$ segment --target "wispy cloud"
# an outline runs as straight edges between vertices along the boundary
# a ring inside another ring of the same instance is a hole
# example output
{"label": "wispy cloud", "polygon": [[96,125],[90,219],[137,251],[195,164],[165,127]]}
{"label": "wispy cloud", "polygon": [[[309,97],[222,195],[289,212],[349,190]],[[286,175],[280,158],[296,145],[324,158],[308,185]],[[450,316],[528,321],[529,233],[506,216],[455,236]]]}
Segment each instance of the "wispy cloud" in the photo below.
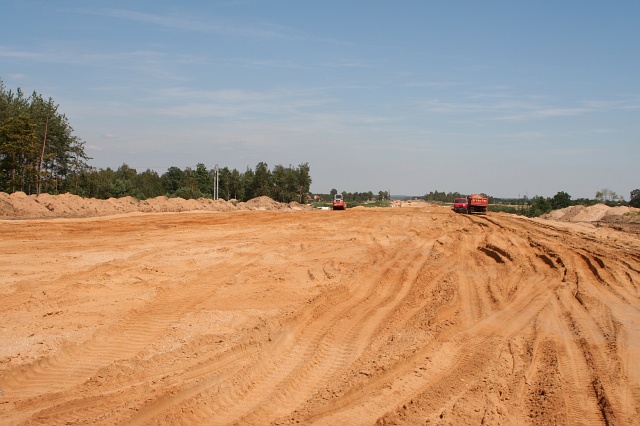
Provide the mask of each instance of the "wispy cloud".
{"label": "wispy cloud", "polygon": [[235,61],[246,66],[253,67],[277,68],[280,69],[295,69],[299,70],[305,68],[298,63],[289,60],[283,61],[284,60],[262,59],[249,60],[243,59],[239,59]]}
{"label": "wispy cloud", "polygon": [[19,49],[15,49],[10,47],[4,46],[0,46],[0,58],[15,59],[37,59],[43,56],[43,54],[31,51]]}
{"label": "wispy cloud", "polygon": [[323,63],[322,65],[323,67],[332,68],[371,68],[372,66],[371,64],[361,60],[356,60],[350,59],[352,60],[345,60]]}
{"label": "wispy cloud", "polygon": [[150,50],[140,50],[120,52],[96,52],[82,49],[74,46],[64,46],[56,45],[39,47],[39,49],[23,49],[5,46],[0,45],[0,58],[15,59],[23,59],[37,62],[71,64],[85,64],[98,63],[102,64],[109,63],[127,63],[143,61],[146,62],[157,62],[164,57],[163,53]]}
{"label": "wispy cloud", "polygon": [[442,89],[454,87],[463,85],[465,84],[461,82],[451,81],[414,81],[403,84],[403,87],[420,88],[431,88]]}
{"label": "wispy cloud", "polygon": [[323,37],[307,34],[302,30],[277,24],[269,21],[256,21],[250,22],[219,18],[208,15],[206,20],[199,16],[182,14],[162,14],[141,12],[128,9],[108,8],[78,10],[81,13],[135,22],[184,31],[207,33],[215,33],[229,36],[259,38],[273,38],[295,40],[317,41],[327,43],[345,45],[353,44],[348,41],[327,37]]}
{"label": "wispy cloud", "polygon": [[252,26],[243,25],[236,22],[209,18],[205,21],[195,17],[172,15],[162,15],[122,9],[103,8],[94,10],[83,10],[84,13],[154,25],[168,28],[191,31],[202,32],[227,34],[236,36],[255,37],[282,37],[285,35],[282,28],[269,24],[256,24]]}
{"label": "wispy cloud", "polygon": [[[340,101],[315,89],[300,89],[278,88],[263,90],[226,89],[218,90],[204,90],[191,87],[158,87],[138,88],[135,101],[131,103],[122,101],[111,104],[102,103],[101,107],[111,116],[134,116],[147,117],[160,116],[169,119],[181,119],[222,118],[234,123],[250,121],[259,122],[285,122],[316,121],[322,118],[317,115],[325,112],[323,106],[336,103]],[[126,87],[119,87],[110,91],[127,92]],[[109,87],[103,87],[101,91],[109,91]]]}
{"label": "wispy cloud", "polygon": [[627,100],[621,101],[615,101],[591,100],[585,101],[585,106],[593,109],[604,110],[612,109],[625,110],[636,110],[640,109],[640,98],[632,98]]}
{"label": "wispy cloud", "polygon": [[477,115],[487,119],[501,121],[517,121],[536,120],[559,117],[573,117],[584,116],[589,114],[623,110],[640,109],[640,102],[601,100],[593,100],[579,101],[572,105],[560,105],[564,102],[548,96],[541,95],[525,96],[519,97],[513,94],[501,93],[479,93],[467,96],[465,100],[451,100],[435,98],[423,100],[418,103],[421,110],[433,113],[456,115]]}
{"label": "wispy cloud", "polygon": [[20,73],[17,73],[13,74],[9,74],[8,77],[9,78],[13,80],[25,80],[29,78],[30,77],[26,74]]}
{"label": "wispy cloud", "polygon": [[73,66],[88,73],[90,68],[95,81],[101,76],[108,79],[119,73],[125,73],[136,82],[131,84],[140,85],[139,81],[185,81],[189,78],[179,72],[179,65],[187,65],[204,62],[208,59],[194,55],[172,54],[164,52],[144,49],[128,51],[121,51],[103,52],[91,50],[87,47],[70,44],[46,44],[46,45],[30,48],[9,47],[0,45],[0,60],[4,59],[14,63],[29,63],[51,65]]}

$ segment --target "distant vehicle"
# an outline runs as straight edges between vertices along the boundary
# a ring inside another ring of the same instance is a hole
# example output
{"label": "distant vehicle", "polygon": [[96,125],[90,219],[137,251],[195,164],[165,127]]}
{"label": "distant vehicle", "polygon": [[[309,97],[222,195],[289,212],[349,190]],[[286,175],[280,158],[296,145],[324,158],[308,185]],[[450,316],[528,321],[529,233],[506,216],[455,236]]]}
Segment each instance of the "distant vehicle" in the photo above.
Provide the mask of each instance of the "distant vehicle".
{"label": "distant vehicle", "polygon": [[467,198],[455,198],[454,201],[453,205],[453,209],[455,212],[462,213],[467,213],[468,207],[468,202]]}
{"label": "distant vehicle", "polygon": [[347,206],[346,203],[343,198],[342,194],[336,194],[334,195],[333,206],[333,210],[345,210]]}
{"label": "distant vehicle", "polygon": [[458,198],[454,199],[454,203],[453,210],[460,213],[475,214],[486,214],[488,206],[488,198],[481,194],[472,194],[465,198]]}

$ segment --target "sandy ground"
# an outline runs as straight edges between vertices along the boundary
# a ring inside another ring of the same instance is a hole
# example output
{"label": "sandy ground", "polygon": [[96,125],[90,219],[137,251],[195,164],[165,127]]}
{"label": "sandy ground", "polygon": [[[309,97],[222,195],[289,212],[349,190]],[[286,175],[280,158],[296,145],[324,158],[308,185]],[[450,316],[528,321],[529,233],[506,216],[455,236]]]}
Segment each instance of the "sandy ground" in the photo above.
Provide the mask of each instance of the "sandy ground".
{"label": "sandy ground", "polygon": [[356,209],[333,211],[279,209],[168,213],[130,213],[116,216],[72,219],[0,220],[0,424],[239,424],[347,424],[632,425],[640,416],[640,237],[587,224],[493,214],[478,216],[456,214],[446,207],[416,207],[412,208]]}

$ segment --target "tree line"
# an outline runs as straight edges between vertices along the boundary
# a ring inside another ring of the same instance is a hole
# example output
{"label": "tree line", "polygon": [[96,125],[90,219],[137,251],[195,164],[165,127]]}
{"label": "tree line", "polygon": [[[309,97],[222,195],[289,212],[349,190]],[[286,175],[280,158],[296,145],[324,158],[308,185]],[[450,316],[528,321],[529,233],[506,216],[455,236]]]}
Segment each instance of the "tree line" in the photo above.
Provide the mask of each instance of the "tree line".
{"label": "tree line", "polygon": [[84,152],[84,142],[74,134],[66,116],[58,111],[59,106],[51,98],[46,99],[35,91],[28,97],[18,88],[15,92],[7,89],[0,79],[0,191],[7,192],[22,191],[26,193],[55,192],[71,192],[76,184],[80,172],[86,169],[89,158]]}
{"label": "tree line", "polygon": [[[378,191],[377,197],[372,191],[362,192],[352,192],[342,191],[341,194],[344,200],[349,203],[355,205],[368,202],[375,201],[380,201],[389,200],[391,195],[386,191]],[[332,201],[334,197],[339,192],[334,188],[332,188],[329,194],[321,194],[322,198],[328,201]]]}
{"label": "tree line", "polygon": [[[159,196],[178,197],[186,199],[211,198],[215,193],[214,189],[216,172],[200,163],[194,168],[185,168],[171,167],[161,175],[151,169],[140,173],[125,164],[114,170],[110,168],[97,170],[93,169],[85,170],[80,174],[77,194],[84,197],[103,199],[130,196],[142,200]],[[225,167],[217,169],[217,194],[219,199],[244,201],[261,196],[267,196],[277,201],[286,203],[294,201],[305,204],[312,180],[308,163],[301,164],[297,167],[277,165],[271,170],[265,162],[260,162],[254,169],[248,168],[243,172]]]}

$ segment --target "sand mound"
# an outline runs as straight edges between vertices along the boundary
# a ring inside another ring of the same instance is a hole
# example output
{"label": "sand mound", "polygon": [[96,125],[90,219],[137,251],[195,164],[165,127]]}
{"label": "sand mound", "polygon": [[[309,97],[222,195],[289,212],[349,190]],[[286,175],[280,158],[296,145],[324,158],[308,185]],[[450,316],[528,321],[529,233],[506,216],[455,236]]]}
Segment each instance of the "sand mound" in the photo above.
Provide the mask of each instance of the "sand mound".
{"label": "sand mound", "polygon": [[272,210],[277,209],[277,202],[270,198],[265,196],[261,196],[250,200],[244,203],[240,203],[237,205],[244,209],[251,210]]}
{"label": "sand mound", "polygon": [[640,212],[640,209],[625,206],[611,207],[604,204],[598,204],[586,207],[582,205],[572,206],[562,209],[556,210],[542,216],[543,218],[568,222],[594,222],[605,221],[612,217],[618,216],[622,216],[628,213]]}
{"label": "sand mound", "polygon": [[250,200],[245,203],[239,203],[235,200],[215,200],[204,198],[187,200],[180,198],[168,198],[163,196],[145,200],[138,200],[132,197],[114,198],[103,200],[84,198],[72,194],[52,195],[48,194],[34,195],[27,195],[21,192],[10,194],[0,192],[0,219],[31,219],[54,218],[77,218],[103,216],[139,212],[151,213],[164,212],[209,211],[264,210],[281,210],[286,211],[311,209],[311,207],[293,202],[288,204],[277,202],[268,197],[260,197]]}

